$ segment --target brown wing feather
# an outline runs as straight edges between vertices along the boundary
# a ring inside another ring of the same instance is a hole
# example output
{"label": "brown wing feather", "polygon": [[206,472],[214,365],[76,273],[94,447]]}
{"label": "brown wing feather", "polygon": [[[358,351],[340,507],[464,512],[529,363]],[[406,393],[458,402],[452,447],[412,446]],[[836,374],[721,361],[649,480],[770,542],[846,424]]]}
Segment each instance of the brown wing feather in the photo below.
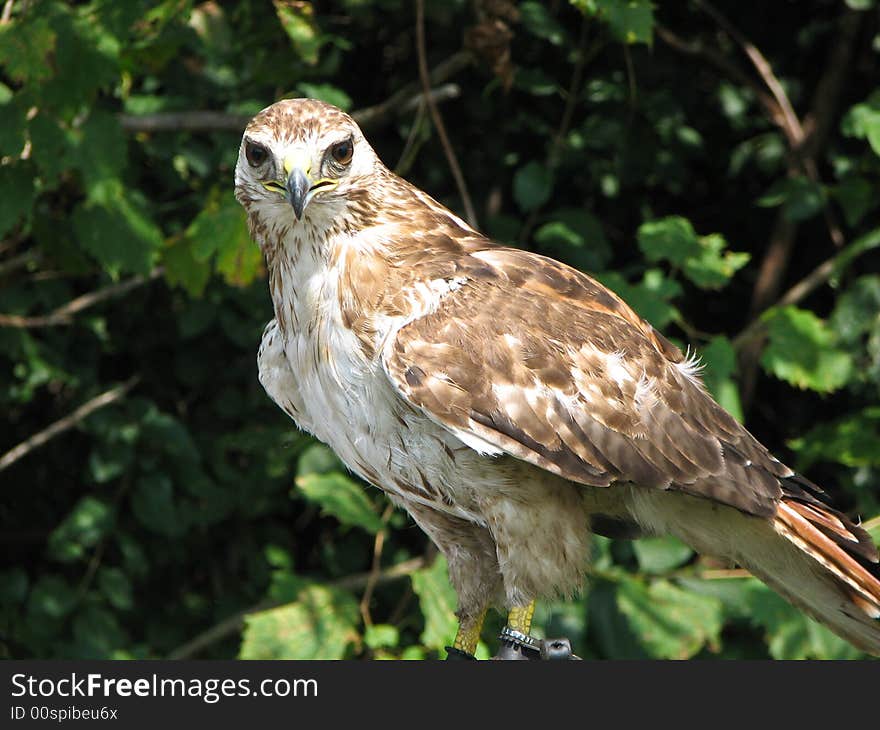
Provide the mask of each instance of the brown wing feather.
{"label": "brown wing feather", "polygon": [[404,326],[384,350],[385,369],[403,397],[455,433],[477,437],[495,448],[579,483],[598,486],[624,481],[708,497],[753,514],[771,516],[782,493],[779,479],[792,475],[706,393],[699,381],[684,368],[682,354],[605,287],[574,269],[536,254],[498,247],[463,255],[455,269],[463,285],[443,299],[436,310]]}

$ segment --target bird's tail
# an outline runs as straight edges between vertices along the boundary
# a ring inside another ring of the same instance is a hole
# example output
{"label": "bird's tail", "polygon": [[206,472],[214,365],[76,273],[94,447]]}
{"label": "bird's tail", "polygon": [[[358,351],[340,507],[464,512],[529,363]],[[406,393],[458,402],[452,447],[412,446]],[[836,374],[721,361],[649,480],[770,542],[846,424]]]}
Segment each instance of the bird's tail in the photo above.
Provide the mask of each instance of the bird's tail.
{"label": "bird's tail", "polygon": [[744,566],[794,604],[860,649],[880,656],[880,571],[877,549],[866,531],[829,506],[817,501],[806,501],[785,495],[780,502],[772,526],[773,531],[787,542],[790,569],[785,571],[765,571],[763,555],[755,559],[743,556]]}
{"label": "bird's tail", "polygon": [[730,508],[719,510],[707,500],[699,500],[683,513],[673,500],[638,494],[635,514],[650,515],[644,522],[657,528],[665,527],[699,551],[735,561],[803,611],[861,650],[880,656],[880,567],[877,549],[868,533],[845,516],[813,495],[819,489],[799,476],[783,481],[784,495],[778,504],[776,514],[769,519],[749,516]]}

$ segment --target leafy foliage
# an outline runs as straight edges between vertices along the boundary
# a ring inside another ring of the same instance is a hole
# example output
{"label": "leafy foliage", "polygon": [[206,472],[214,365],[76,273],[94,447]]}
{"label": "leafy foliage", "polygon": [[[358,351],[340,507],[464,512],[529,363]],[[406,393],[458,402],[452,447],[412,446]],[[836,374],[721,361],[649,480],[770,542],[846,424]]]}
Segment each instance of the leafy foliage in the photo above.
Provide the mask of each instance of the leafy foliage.
{"label": "leafy foliage", "polygon": [[[328,449],[297,431],[258,386],[254,359],[262,328],[272,315],[260,256],[231,192],[242,118],[283,96],[310,95],[356,111],[402,94],[364,125],[381,158],[454,210],[461,211],[459,192],[425,110],[404,102],[419,89],[411,3],[404,0],[293,1],[133,0],[11,2],[0,35],[0,404],[6,416],[0,451],[11,449],[133,375],[141,379],[128,394],[92,412],[1,470],[0,655],[10,657],[430,658],[440,656],[453,636],[455,599],[443,562],[402,512],[389,513],[381,493],[355,480]],[[565,3],[426,1],[428,62],[459,95],[440,104],[483,228],[499,240],[555,257],[596,276],[674,340],[699,354],[709,392],[783,458],[811,475],[879,538],[880,466],[880,229],[880,64],[873,2],[827,3],[716,4],[766,56],[808,137],[796,145],[763,82],[716,20],[694,5],[633,0],[575,0]],[[859,655],[756,581],[667,537],[628,542],[596,537],[586,592],[575,600],[539,605],[535,632],[570,637],[578,655],[597,658],[851,658]],[[799,293],[782,307],[775,292],[754,308],[767,268],[781,275],[775,289]],[[849,27],[853,59],[840,74],[834,51]],[[487,657],[502,619],[491,615],[478,654]],[[226,124],[209,126],[190,115],[204,109],[220,114]],[[472,66],[442,63],[471,53]]]}

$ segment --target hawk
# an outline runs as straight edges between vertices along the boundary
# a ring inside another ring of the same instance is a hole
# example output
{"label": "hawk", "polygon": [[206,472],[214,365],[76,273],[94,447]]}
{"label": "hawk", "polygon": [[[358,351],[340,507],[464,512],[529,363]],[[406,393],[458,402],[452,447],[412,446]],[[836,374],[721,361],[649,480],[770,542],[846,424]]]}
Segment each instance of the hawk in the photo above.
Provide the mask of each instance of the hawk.
{"label": "hawk", "polygon": [[386,169],[350,115],[315,99],[280,101],[257,114],[244,131],[235,173],[235,195],[246,210],[250,233],[265,254],[274,318],[265,328],[258,354],[259,379],[270,397],[303,429],[331,447],[349,468],[406,510],[447,558],[450,580],[457,593],[459,628],[450,655],[472,656],[487,608],[502,607],[509,611],[504,637],[521,656],[530,656],[537,643],[528,634],[535,599],[576,593],[583,581],[592,532],[621,536],[673,534],[699,552],[739,563],[794,604],[864,651],[880,654],[880,574],[877,549],[866,532],[829,504],[821,489],[779,461],[706,393],[695,364],[614,294],[589,276],[552,259],[492,242],[424,192]]}

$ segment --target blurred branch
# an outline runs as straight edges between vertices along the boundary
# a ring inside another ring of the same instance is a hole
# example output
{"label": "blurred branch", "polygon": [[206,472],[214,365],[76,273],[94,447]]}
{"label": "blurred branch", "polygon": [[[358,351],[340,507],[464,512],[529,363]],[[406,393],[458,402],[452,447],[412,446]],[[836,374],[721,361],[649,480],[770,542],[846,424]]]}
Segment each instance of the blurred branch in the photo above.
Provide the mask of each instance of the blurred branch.
{"label": "blurred branch", "polygon": [[157,267],[146,277],[138,275],[120,283],[114,284],[76,298],[47,315],[33,317],[4,314],[0,314],[0,327],[29,328],[37,328],[70,325],[74,315],[101,302],[114,297],[120,296],[157,278],[163,273],[162,267]]}
{"label": "blurred branch", "polygon": [[425,98],[433,123],[438,135],[465,209],[465,214],[467,221],[472,227],[476,228],[478,223],[474,208],[460,167],[454,150],[449,140],[443,121],[436,104],[431,97],[430,90],[431,81],[427,64],[424,22],[424,0],[416,0],[416,42],[419,73]]}
{"label": "blurred branch", "polygon": [[458,98],[461,93],[460,87],[453,83],[447,83],[429,90],[429,92],[407,93],[403,99],[396,99],[397,95],[380,104],[353,112],[352,117],[360,126],[376,126],[394,117],[403,115],[419,108],[427,99],[435,104]]}
{"label": "blurred branch", "polygon": [[387,526],[394,509],[394,505],[389,503],[383,513],[382,518],[383,528],[376,533],[374,540],[373,558],[370,572],[359,607],[360,612],[365,626],[372,626],[372,619],[369,607],[376,584],[381,571],[381,557],[388,531]]}
{"label": "blurred branch", "polygon": [[740,46],[753,65],[773,97],[781,114],[783,122],[782,128],[788,137],[791,148],[798,148],[802,145],[805,135],[801,124],[781,83],[773,71],[771,66],[762,52],[741,33],[725,16],[706,0],[696,0],[696,5],[704,10]]}
{"label": "blurred branch", "polygon": [[[244,626],[244,620],[250,614],[279,607],[286,604],[274,601],[263,601],[225,619],[169,653],[167,659],[185,659],[190,658],[210,646],[241,630]],[[374,585],[381,585],[408,576],[425,567],[427,562],[424,557],[416,557],[398,564],[380,572],[374,579]],[[365,587],[371,579],[373,571],[345,576],[335,581],[328,582],[326,586],[346,590],[355,590]]]}
{"label": "blurred branch", "polygon": [[73,412],[30,437],[7,452],[0,457],[0,471],[4,470],[34,450],[42,446],[55,437],[74,427],[80,423],[95,411],[121,399],[139,382],[140,377],[136,376],[123,383],[93,398],[77,408]]}
{"label": "blurred branch", "polygon": [[[801,122],[783,86],[765,55],[716,8],[707,0],[696,0],[697,5],[723,29],[742,50],[751,63],[769,94],[747,74],[714,50],[695,42],[684,41],[667,28],[658,27],[658,36],[677,51],[704,56],[729,76],[753,89],[769,118],[780,127],[786,138],[790,151],[788,174],[793,177],[803,174],[815,183],[821,183],[816,160],[828,136],[837,107],[836,103],[848,71],[860,18],[857,13],[845,11],[841,19],[839,32],[829,53],[823,74],[816,87],[807,124]],[[750,304],[749,324],[737,339],[740,347],[741,398],[746,409],[751,400],[757,379],[757,366],[763,340],[754,336],[763,329],[759,317],[777,298],[798,234],[798,223],[789,220],[785,210],[780,210],[758,272]],[[829,235],[835,247],[840,248],[846,243],[844,235],[833,211],[825,205],[823,214]],[[824,281],[820,276],[815,285],[810,284],[800,299]]]}
{"label": "blurred branch", "polygon": [[[123,130],[132,133],[147,133],[187,131],[192,132],[230,132],[241,133],[253,116],[224,112],[195,110],[178,112],[164,112],[140,115],[122,114],[118,117]],[[448,83],[429,90],[428,95],[423,90],[416,93],[409,87],[379,104],[352,112],[351,116],[362,126],[377,126],[416,108],[423,99],[429,98],[437,104],[460,96],[460,88],[454,84]],[[438,66],[432,74],[432,82],[439,84],[463,67],[461,59],[465,54],[459,54],[444,65]]]}
{"label": "blurred branch", "polygon": [[39,261],[43,255],[38,251],[32,249],[12,257],[7,260],[0,263],[0,277],[26,267],[31,263]]}

